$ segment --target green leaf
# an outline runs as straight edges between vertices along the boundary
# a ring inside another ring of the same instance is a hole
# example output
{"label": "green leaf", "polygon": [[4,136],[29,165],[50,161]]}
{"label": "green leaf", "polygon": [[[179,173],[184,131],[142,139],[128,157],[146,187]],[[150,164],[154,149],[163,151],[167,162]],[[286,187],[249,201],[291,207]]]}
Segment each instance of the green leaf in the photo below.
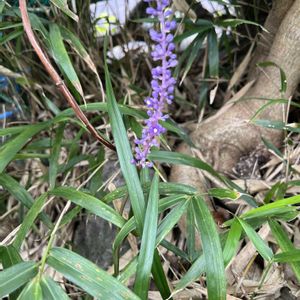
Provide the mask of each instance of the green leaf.
{"label": "green leaf", "polygon": [[1,185],[18,201],[28,208],[30,208],[34,202],[34,201],[31,195],[26,191],[24,187],[20,185],[17,181],[10,176],[4,173],[0,174],[0,185]]}
{"label": "green leaf", "polygon": [[253,122],[259,114],[263,112],[268,106],[280,104],[287,104],[288,102],[288,100],[286,99],[272,99],[270,100],[266,103],[264,104],[257,110],[256,111],[249,121],[249,122]]}
{"label": "green leaf", "polygon": [[0,45],[2,45],[8,42],[13,40],[22,35],[24,31],[23,32],[23,28],[17,28],[17,29],[6,34],[1,36],[0,39]]}
{"label": "green leaf", "polygon": [[50,27],[49,35],[51,46],[51,50],[53,57],[58,65],[75,88],[82,97],[84,96],[82,88],[78,77],[75,71],[71,61],[64,45],[62,37],[58,25],[55,24],[51,24]]}
{"label": "green leaf", "polygon": [[240,198],[246,201],[249,205],[253,207],[258,207],[253,197],[247,194],[238,186],[224,176],[215,171],[210,165],[197,158],[192,157],[181,153],[172,152],[168,151],[157,151],[153,150],[149,155],[149,159],[172,164],[186,165],[200,169],[209,173],[220,180],[228,186],[240,192]]}
{"label": "green leaf", "polygon": [[[196,228],[194,212],[192,207],[190,207],[187,209],[186,218],[186,245],[188,256],[190,261],[194,261],[195,258],[199,256],[196,250],[196,239],[195,241],[196,233]],[[189,207],[193,204],[191,203],[193,202],[189,201],[190,203]]]}
{"label": "green leaf", "polygon": [[220,242],[215,223],[208,208],[201,196],[195,196],[192,201],[193,205],[194,213],[199,232],[200,232],[201,242],[203,248],[203,252],[205,260],[208,297],[211,300],[219,300],[226,299],[226,284],[223,255]]}
{"label": "green leaf", "polygon": [[70,45],[86,63],[92,71],[96,74],[98,74],[97,69],[95,65],[90,56],[86,50],[84,46],[80,40],[77,35],[73,34],[70,30],[65,27],[60,27],[61,34],[64,40],[66,40]]}
{"label": "green leaf", "polygon": [[281,208],[289,205],[296,204],[300,203],[300,196],[298,195],[299,196],[295,196],[288,198],[280,200],[278,200],[275,202],[263,205],[263,206],[256,208],[253,209],[247,212],[240,216],[240,218],[246,218],[253,217],[259,213],[267,212],[271,210],[272,209]]}
{"label": "green leaf", "polygon": [[41,211],[42,208],[47,198],[47,193],[46,193],[44,194],[43,194],[34,202],[23,221],[19,230],[13,243],[14,247],[19,250],[27,234],[34,222],[37,217]]}
{"label": "green leaf", "polygon": [[285,220],[287,217],[287,220],[291,220],[297,216],[298,214],[297,208],[292,206],[286,206],[288,207],[283,207],[271,208],[267,210],[260,211],[253,215],[247,216],[243,216],[242,214],[241,218],[244,220],[251,220],[260,219],[260,220],[272,217],[281,218],[279,219]]}
{"label": "green leaf", "polygon": [[169,251],[173,252],[174,254],[180,258],[181,258],[187,262],[190,262],[189,256],[187,254],[172,243],[164,239],[160,244],[161,246],[165,248]]}
{"label": "green leaf", "polygon": [[78,22],[79,19],[77,15],[70,10],[68,6],[67,0],[50,0],[52,4],[53,4],[59,8],[61,10],[67,15],[75,21]]}
{"label": "green leaf", "polygon": [[240,193],[236,191],[228,189],[222,188],[211,188],[210,190],[209,188],[208,194],[213,197],[223,200],[224,199],[236,200],[240,197]]}
{"label": "green leaf", "polygon": [[137,266],[137,257],[134,257],[126,266],[118,276],[117,278],[121,283],[125,284],[129,279],[131,277],[135,274]]}
{"label": "green leaf", "polygon": [[187,55],[183,55],[180,57],[178,66],[175,71],[175,73],[178,72],[178,68],[182,65],[185,60],[187,59],[187,60],[184,67],[184,73],[181,80],[182,81],[186,76],[190,70],[197,57],[199,56],[201,52],[200,51],[202,47],[203,43],[204,40],[207,34],[207,30],[203,32],[198,34],[196,38],[194,39],[192,43],[183,53]]}
{"label": "green leaf", "polygon": [[[188,134],[173,121],[170,118],[166,121],[161,123],[167,130],[172,132],[176,134],[185,141],[188,145],[193,145],[193,144]],[[135,117],[141,119],[147,118],[147,113],[121,104],[117,104],[119,109],[122,114]],[[45,123],[48,127],[54,124],[64,121],[72,119],[72,116],[74,116],[74,111],[70,108],[65,110],[58,115],[50,121],[38,123],[43,124]],[[101,111],[106,112],[108,111],[107,107],[107,103],[99,102],[94,103],[88,103],[80,106],[81,110],[84,111],[91,112],[95,111],[96,112]],[[5,128],[0,130],[0,136],[3,136],[11,134],[16,134],[21,132],[33,125],[26,125],[24,126],[18,126]]]}
{"label": "green leaf", "polygon": [[218,77],[219,73],[219,56],[218,43],[218,39],[215,30],[210,30],[207,37],[208,49],[208,59],[209,73],[210,77]]}
{"label": "green leaf", "polygon": [[[31,195],[26,191],[24,187],[20,185],[17,181],[10,176],[4,173],[0,174],[0,185],[2,185],[16,200],[20,202],[26,207],[30,209],[34,202],[34,201]],[[53,226],[50,219],[45,213],[41,213],[41,220],[46,224],[48,228],[52,228]]]}
{"label": "green leaf", "polygon": [[[299,249],[295,249],[295,248],[293,244],[290,240],[286,232],[277,221],[270,219],[268,223],[271,229],[272,233],[278,244],[280,248],[283,252],[288,252],[298,250]],[[300,262],[290,261],[291,268],[292,268],[295,275],[299,283],[300,281]],[[274,257],[276,260],[276,255]]]}
{"label": "green leaf", "polygon": [[141,245],[140,251],[138,259],[137,272],[135,284],[134,289],[135,293],[142,299],[148,299],[148,291],[149,287],[151,270],[152,266],[155,247],[156,234],[157,230],[158,214],[158,200],[159,196],[158,191],[158,182],[159,180],[156,172],[152,181],[148,202],[145,217],[144,227],[142,236]]}
{"label": "green leaf", "polygon": [[[201,275],[205,273],[205,265],[206,267],[205,259],[204,255],[200,255],[195,261],[189,269],[183,276],[177,284],[175,288],[175,289],[174,293],[178,292],[178,291],[183,289],[193,282],[197,280]],[[214,299],[218,299],[216,298],[211,298]]]}
{"label": "green leaf", "polygon": [[[160,225],[159,225],[157,233],[156,242],[156,247],[162,240],[173,227],[176,223],[187,207],[185,203],[189,203],[186,201],[181,205],[179,204],[175,209],[171,211]],[[119,274],[118,265],[118,250],[122,243],[129,233],[136,229],[135,221],[133,216],[125,224],[118,233],[115,238],[113,245],[113,254],[115,271],[115,275]],[[164,198],[159,201],[158,212],[160,213],[181,201],[186,199],[186,195],[174,195]]]}
{"label": "green leaf", "polygon": [[285,93],[287,88],[287,81],[285,73],[282,68],[275,63],[270,61],[267,61],[256,64],[260,67],[275,67],[279,69],[280,73],[280,78],[281,84],[280,91],[281,93]]}
{"label": "green leaf", "polygon": [[[138,232],[141,234],[143,230],[143,222],[145,210],[145,202],[142,188],[140,183],[138,174],[135,166],[131,162],[133,158],[131,151],[131,147],[128,140],[126,130],[113,92],[112,85],[108,68],[106,60],[105,61],[105,76],[107,99],[107,104],[108,112],[111,124],[112,131],[114,138],[117,150],[118,157],[120,162],[120,165],[128,190],[132,207],[137,225]],[[105,57],[106,55],[106,51],[104,51]]]}
{"label": "green leaf", "polygon": [[134,217],[131,217],[124,225],[118,233],[115,238],[113,244],[113,258],[114,272],[114,276],[118,276],[119,274],[119,252],[121,245],[126,237],[127,237],[129,233],[136,229],[136,225]]}
{"label": "green leaf", "polygon": [[111,207],[98,199],[90,195],[70,187],[59,187],[50,192],[51,194],[56,196],[65,198],[82,207],[86,209],[96,215],[106,220],[119,227],[121,227],[125,224],[125,220]]}
{"label": "green leaf", "polygon": [[183,201],[174,208],[168,214],[162,221],[159,225],[158,229],[157,230],[156,245],[160,244],[165,237],[173,228],[177,223],[188,207],[189,201]]}
{"label": "green leaf", "polygon": [[173,206],[176,205],[181,202],[185,200],[187,200],[188,196],[186,195],[178,194],[176,195],[172,195],[165,197],[161,199],[160,198],[159,205],[159,213],[160,213]]}
{"label": "green leaf", "polygon": [[293,250],[292,250],[284,252],[274,255],[274,261],[277,262],[285,263],[296,262],[300,262],[300,251],[299,249],[295,249]]}
{"label": "green leaf", "polygon": [[237,250],[242,231],[242,227],[237,219],[234,219],[234,220],[229,231],[226,241],[223,251],[224,263],[226,267],[234,256]]}
{"label": "green leaf", "polygon": [[69,250],[55,247],[51,249],[47,261],[47,263],[57,271],[61,273],[69,280],[77,285],[92,296],[96,298],[122,300],[126,299],[131,300],[136,300],[141,299],[123,285],[116,279],[108,274],[90,261]]}
{"label": "green leaf", "polygon": [[[162,195],[176,194],[189,195],[193,195],[197,193],[196,189],[190,186],[178,183],[172,183],[168,182],[164,183],[165,182],[160,182],[159,185],[159,194]],[[125,198],[128,196],[128,191],[127,186],[121,186],[104,196],[102,200],[103,202],[108,203],[116,199]],[[144,184],[142,187],[144,192],[148,193],[150,188],[150,184]]]}
{"label": "green leaf", "polygon": [[261,28],[263,30],[267,32],[267,30],[262,26],[258,23],[250,21],[243,19],[224,19],[226,20],[221,20],[216,22],[215,24],[219,26],[221,26],[227,29],[228,27],[228,26],[236,28],[234,27],[236,27],[243,24],[247,24],[257,26]]}
{"label": "green leaf", "polygon": [[155,249],[152,270],[152,275],[156,286],[159,291],[162,298],[163,299],[170,299],[171,291],[170,293],[169,285],[168,281],[164,272],[164,271],[160,257],[157,249]]}
{"label": "green leaf", "polygon": [[[37,14],[28,12],[29,17],[31,25],[34,30],[39,32],[39,34],[43,37],[43,41],[46,45],[48,48],[49,44],[49,38],[48,32],[44,25],[45,21],[45,19],[43,19],[39,16]],[[16,13],[21,19],[21,15],[19,11],[17,11]]]}
{"label": "green leaf", "polygon": [[[2,31],[6,29],[9,29],[18,27],[22,27],[23,25],[23,23],[21,22],[17,23],[5,22],[1,22],[0,25],[0,30]],[[1,4],[2,4],[1,2],[0,4],[0,14],[1,12]],[[4,4],[4,1],[3,3]]]}
{"label": "green leaf", "polygon": [[207,172],[223,181],[225,179],[208,164],[199,159],[181,153],[166,151],[157,151],[153,150],[149,155],[149,159],[172,164],[180,164],[198,168]]}
{"label": "green leaf", "polygon": [[38,278],[37,277],[27,284],[21,293],[18,298],[18,300],[43,300],[42,291]]}
{"label": "green leaf", "polygon": [[49,161],[49,181],[50,189],[54,189],[58,170],[58,163],[62,140],[65,126],[65,123],[61,123],[63,124],[60,124],[56,132],[55,138],[54,138],[52,147],[51,148],[51,155]]}
{"label": "green leaf", "polygon": [[68,300],[70,299],[60,285],[59,285],[53,280],[49,277],[47,276],[43,276],[40,285],[41,283],[42,292],[43,296],[43,300]]}
{"label": "green leaf", "polygon": [[4,269],[6,269],[23,261],[19,253],[16,248],[12,245],[7,245],[9,246],[0,246],[0,260],[2,264]]}
{"label": "green leaf", "polygon": [[0,165],[0,173],[3,172],[6,167],[18,152],[25,146],[29,139],[50,125],[47,123],[40,123],[42,124],[31,125],[29,126],[18,135],[10,140],[6,143],[0,147],[0,158],[1,156]]}
{"label": "green leaf", "polygon": [[[174,37],[174,42],[177,43],[178,43],[192,35],[197,34],[197,33],[200,34],[206,31],[207,33],[209,29],[213,28],[213,24],[211,21],[203,19],[198,19],[195,23],[191,24],[186,24],[187,26],[185,31],[181,34],[176,35],[176,37]],[[197,38],[199,36],[198,34]]]}
{"label": "green leaf", "polygon": [[253,244],[254,246],[262,257],[267,261],[271,261],[273,257],[273,253],[266,243],[258,234],[249,224],[242,220],[237,218],[237,219],[241,225],[246,234]]}
{"label": "green leaf", "polygon": [[29,127],[33,125],[22,125],[20,126],[15,126],[11,127],[3,128],[0,129],[0,136],[13,135],[17,134],[24,131],[24,130],[29,128]]}
{"label": "green leaf", "polygon": [[2,15],[3,10],[5,6],[5,2],[4,1],[0,3],[0,12]]}
{"label": "green leaf", "polygon": [[4,270],[5,271],[0,272],[0,298],[5,296],[6,295],[11,293],[34,277],[37,273],[38,272],[38,268],[36,264],[33,262],[30,261],[26,262],[22,262],[9,268]]}
{"label": "green leaf", "polygon": [[260,126],[271,129],[288,131],[293,132],[299,133],[300,131],[300,125],[299,123],[295,123],[285,124],[285,122],[279,121],[266,120],[262,119],[256,119],[258,120],[254,120],[253,123],[259,126]]}
{"label": "green leaf", "polygon": [[[6,269],[23,261],[19,253],[12,244],[7,246],[0,246],[0,262],[2,262],[3,269]],[[9,297],[10,300],[16,300],[21,291],[21,288],[20,288],[11,293]]]}

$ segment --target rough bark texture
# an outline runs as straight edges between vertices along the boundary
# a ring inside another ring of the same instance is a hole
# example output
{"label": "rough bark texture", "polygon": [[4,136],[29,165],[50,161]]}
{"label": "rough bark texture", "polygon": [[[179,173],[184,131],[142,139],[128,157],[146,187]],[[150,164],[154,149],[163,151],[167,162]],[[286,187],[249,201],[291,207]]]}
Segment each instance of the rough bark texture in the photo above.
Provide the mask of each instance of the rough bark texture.
{"label": "rough bark texture", "polygon": [[[191,134],[191,138],[197,148],[196,152],[184,143],[179,146],[176,151],[191,155],[196,155],[200,152],[202,157],[218,171],[226,174],[230,173],[241,157],[257,150],[261,145],[261,136],[267,139],[279,147],[282,142],[283,134],[279,131],[259,127],[248,122],[254,114],[266,101],[256,99],[260,97],[273,99],[292,96],[300,80],[300,17],[300,0],[290,1],[276,1],[265,24],[270,34],[263,33],[253,58],[255,64],[259,61],[272,61],[281,67],[286,73],[288,86],[285,95],[281,95],[279,90],[280,84],[280,77],[278,68],[270,67],[263,70],[250,68],[249,78],[256,78],[256,82],[243,98],[248,100],[242,100],[236,103],[227,102],[223,108],[215,115],[202,122]],[[195,168],[178,165],[172,168],[170,180],[194,186],[202,192],[206,191],[206,183]],[[280,105],[274,105],[260,114],[259,119],[278,120],[284,120],[284,107]],[[178,224],[183,234],[187,225],[184,216]],[[263,43],[262,39],[269,42],[262,48]],[[212,210],[211,202],[206,198],[208,204]]]}
{"label": "rough bark texture", "polygon": [[258,74],[258,70],[255,63],[266,60],[269,53],[269,51],[279,27],[287,12],[293,4],[295,0],[274,0],[273,3],[272,8],[265,22],[264,27],[267,31],[262,31],[258,36],[258,40],[256,50],[253,56],[249,70],[249,74],[248,77],[249,81],[255,79]]}
{"label": "rough bark texture", "polygon": [[[282,141],[282,132],[276,130],[266,129],[249,123],[248,121],[254,114],[266,101],[249,98],[264,97],[268,99],[276,99],[282,96],[279,90],[280,86],[280,79],[279,70],[273,66],[260,71],[254,86],[248,91],[244,97],[246,99],[235,103],[228,103],[215,115],[209,118],[198,126],[198,129],[191,133],[191,137],[194,143],[206,161],[213,165],[216,170],[225,173],[230,173],[232,169],[236,164],[240,157],[245,155],[255,150],[261,143],[262,136],[271,141],[278,146]],[[300,0],[296,0],[290,8],[283,19],[277,31],[273,42],[266,59],[279,65],[286,73],[288,86],[284,97],[288,98],[293,94],[299,82],[300,76],[300,17]],[[196,186],[201,189],[202,183],[201,179],[199,180],[198,172],[193,168],[180,166],[174,166],[171,175],[171,180]],[[283,120],[284,113],[284,109],[282,105],[273,105],[268,109],[264,110],[259,117],[260,119],[277,120]],[[186,144],[181,144],[178,149],[179,152],[192,154],[192,150]],[[277,12],[279,18],[283,15]],[[281,20],[277,19],[275,25]],[[282,6],[286,9],[285,5]]]}

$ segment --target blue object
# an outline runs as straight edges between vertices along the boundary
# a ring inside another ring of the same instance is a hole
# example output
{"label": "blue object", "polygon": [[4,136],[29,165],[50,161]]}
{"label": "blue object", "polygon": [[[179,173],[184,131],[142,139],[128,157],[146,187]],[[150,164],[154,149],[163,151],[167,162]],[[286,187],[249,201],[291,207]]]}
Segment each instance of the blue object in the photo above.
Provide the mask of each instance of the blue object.
{"label": "blue object", "polygon": [[7,111],[7,112],[0,114],[0,120],[1,120],[11,117],[14,113],[14,111]]}
{"label": "blue object", "polygon": [[0,75],[0,90],[2,90],[8,87],[8,80],[6,76],[4,76]]}

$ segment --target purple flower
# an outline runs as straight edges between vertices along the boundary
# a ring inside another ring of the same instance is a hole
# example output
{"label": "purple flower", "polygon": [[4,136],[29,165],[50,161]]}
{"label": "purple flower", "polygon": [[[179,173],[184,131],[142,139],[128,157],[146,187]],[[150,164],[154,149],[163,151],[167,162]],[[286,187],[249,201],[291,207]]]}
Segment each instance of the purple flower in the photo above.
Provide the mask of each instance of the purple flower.
{"label": "purple flower", "polygon": [[[158,121],[165,121],[168,116],[163,113],[165,106],[172,103],[174,88],[176,81],[172,76],[171,69],[177,65],[176,54],[172,53],[175,49],[175,45],[173,42],[173,34],[170,32],[176,29],[176,21],[170,19],[172,12],[169,7],[171,0],[143,0],[149,3],[149,7],[146,9],[146,13],[153,17],[157,18],[159,22],[159,30],[151,29],[149,32],[151,40],[156,43],[151,54],[153,60],[159,62],[159,65],[152,69],[152,79],[151,83],[152,91],[151,96],[145,99],[145,103],[148,109],[147,113],[149,117],[145,122],[145,126],[143,129],[141,139],[136,139],[135,156],[134,163],[143,167],[152,167],[153,163],[148,160],[148,155],[151,151],[152,146],[159,147],[160,143],[159,136],[165,132],[165,128],[160,125]],[[153,3],[155,7],[152,6]]]}

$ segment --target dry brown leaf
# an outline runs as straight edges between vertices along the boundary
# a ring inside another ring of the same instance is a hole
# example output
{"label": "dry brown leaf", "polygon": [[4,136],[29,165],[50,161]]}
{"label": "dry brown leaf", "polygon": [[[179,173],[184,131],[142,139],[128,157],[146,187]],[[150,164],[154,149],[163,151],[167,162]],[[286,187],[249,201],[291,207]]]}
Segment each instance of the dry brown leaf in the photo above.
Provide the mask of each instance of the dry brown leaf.
{"label": "dry brown leaf", "polygon": [[246,55],[234,73],[229,82],[228,89],[226,90],[231,90],[241,79],[245,72],[245,71],[247,68],[252,56],[252,52],[254,45],[254,43],[253,43],[248,51]]}

